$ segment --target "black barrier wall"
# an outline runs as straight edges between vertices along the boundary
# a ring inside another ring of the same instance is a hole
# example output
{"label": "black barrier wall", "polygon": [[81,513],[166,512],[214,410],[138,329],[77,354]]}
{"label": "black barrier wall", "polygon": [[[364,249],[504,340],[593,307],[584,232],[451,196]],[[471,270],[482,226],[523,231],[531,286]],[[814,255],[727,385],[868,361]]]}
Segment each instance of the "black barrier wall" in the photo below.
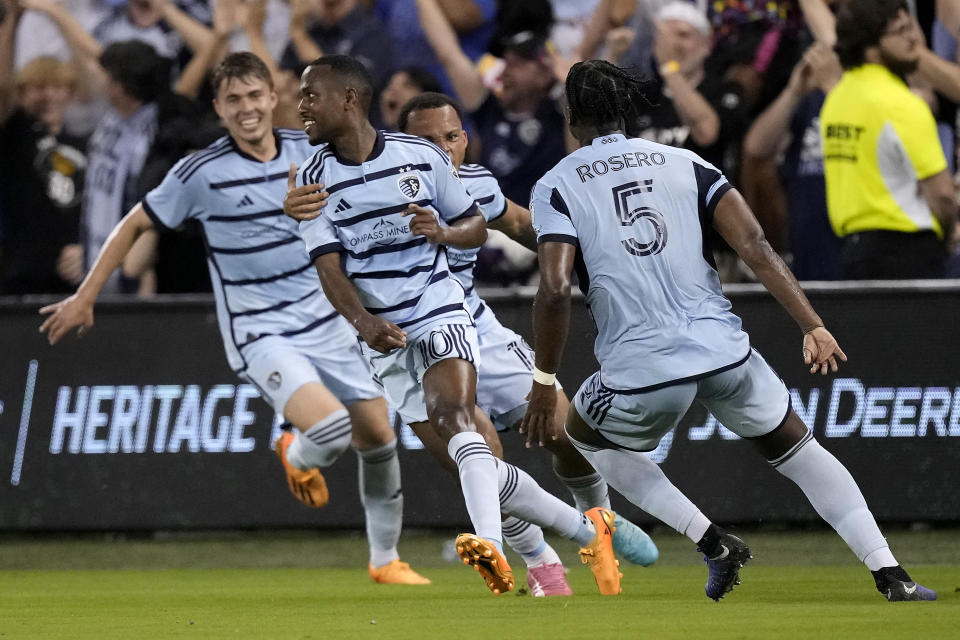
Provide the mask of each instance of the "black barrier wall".
{"label": "black barrier wall", "polygon": [[[180,298],[149,302],[98,304],[95,330],[83,340],[71,339],[52,349],[37,332],[39,303],[0,302],[0,530],[94,530],[303,526],[356,527],[363,525],[356,487],[356,459],[351,452],[325,473],[333,499],[323,511],[308,510],[290,497],[271,446],[278,428],[271,412],[252,386],[236,378],[226,364],[210,300]],[[802,365],[800,332],[770,296],[748,286],[729,293],[753,343],[790,387],[793,405],[823,444],[850,468],[880,521],[960,521],[960,346],[957,323],[960,316],[960,286],[815,288],[808,294],[851,360],[836,376],[810,376]],[[717,522],[806,521],[817,519],[798,489],[767,466],[747,442],[740,441],[697,407],[652,455],[680,488]],[[458,487],[437,468],[406,429],[400,433],[407,526],[460,527],[468,522]],[[571,394],[594,369],[592,322],[578,301],[560,380]],[[545,452],[525,450],[518,434],[504,434],[505,455],[559,495],[568,497],[552,474]],[[503,323],[529,336],[531,293],[487,296]],[[644,523],[652,520],[615,496],[614,507]]]}

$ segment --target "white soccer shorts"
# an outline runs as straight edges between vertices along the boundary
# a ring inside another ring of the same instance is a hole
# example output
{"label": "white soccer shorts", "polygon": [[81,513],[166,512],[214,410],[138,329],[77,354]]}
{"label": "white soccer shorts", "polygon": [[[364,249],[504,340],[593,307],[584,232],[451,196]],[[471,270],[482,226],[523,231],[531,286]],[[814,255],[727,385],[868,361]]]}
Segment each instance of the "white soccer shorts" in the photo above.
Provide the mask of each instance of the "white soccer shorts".
{"label": "white soccer shorts", "polygon": [[286,404],[297,389],[310,382],[320,382],[347,407],[358,401],[382,397],[382,393],[373,380],[373,372],[367,360],[362,354],[356,337],[345,322],[338,318],[321,331],[305,336],[267,336],[245,348],[243,353],[248,365],[242,376],[258,387],[261,393],[277,414],[283,415]]}
{"label": "white soccer shorts", "polygon": [[534,351],[520,335],[502,325],[491,310],[488,308],[476,319],[481,361],[478,375],[477,404],[492,420],[498,431],[507,431],[523,418],[528,402],[527,397],[533,384]]}
{"label": "white soccer shorts", "polygon": [[475,327],[471,324],[459,324],[440,323],[421,328],[413,335],[408,335],[406,347],[383,354],[362,343],[363,355],[368,358],[382,384],[388,400],[406,424],[428,421],[422,383],[424,374],[429,367],[445,359],[458,358],[466,360],[478,368],[480,351]]}
{"label": "white soccer shorts", "polygon": [[625,394],[609,389],[602,384],[599,372],[587,379],[576,394],[574,402],[577,411],[584,421],[612,444],[631,450],[650,451],[655,449],[663,436],[678,425],[694,400],[698,400],[729,430],[744,438],[755,438],[768,434],[784,423],[790,409],[790,395],[784,383],[756,350],[752,349],[747,359],[738,366],[707,377],[650,391]]}

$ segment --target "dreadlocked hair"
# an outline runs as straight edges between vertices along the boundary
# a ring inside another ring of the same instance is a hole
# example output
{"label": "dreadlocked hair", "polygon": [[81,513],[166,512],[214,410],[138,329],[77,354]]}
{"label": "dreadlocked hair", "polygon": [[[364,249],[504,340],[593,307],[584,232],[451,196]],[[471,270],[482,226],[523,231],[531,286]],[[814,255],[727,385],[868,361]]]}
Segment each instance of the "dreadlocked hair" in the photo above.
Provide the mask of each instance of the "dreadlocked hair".
{"label": "dreadlocked hair", "polygon": [[636,123],[640,115],[653,105],[646,96],[647,81],[636,77],[621,68],[603,60],[590,60],[574,64],[566,78],[565,91],[572,125],[591,125],[601,133],[622,129],[629,135],[635,135]]}

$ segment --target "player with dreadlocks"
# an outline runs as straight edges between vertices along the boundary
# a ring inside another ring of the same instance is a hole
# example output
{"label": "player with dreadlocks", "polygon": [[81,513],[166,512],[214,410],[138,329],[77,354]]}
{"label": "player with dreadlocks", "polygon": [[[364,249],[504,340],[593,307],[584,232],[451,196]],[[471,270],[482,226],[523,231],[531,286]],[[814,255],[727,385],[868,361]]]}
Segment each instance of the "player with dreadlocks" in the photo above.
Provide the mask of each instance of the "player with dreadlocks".
{"label": "player with dreadlocks", "polygon": [[797,484],[817,510],[873,573],[878,590],[889,600],[934,600],[937,593],[915,583],[895,559],[847,468],[821,447],[790,405],[790,394],[781,380],[750,343],[722,290],[708,244],[710,226],[717,230],[793,318],[802,332],[802,356],[811,373],[828,374],[847,358],[808,301],[794,276],[768,243],[751,210],[719,170],[692,152],[625,136],[628,121],[643,110],[646,98],[641,84],[620,69],[605,62],[589,61],[574,65],[566,81],[569,126],[581,145],[536,183],[531,200],[542,277],[534,306],[536,369],[524,427],[537,434],[550,423],[556,400],[553,384],[569,326],[571,271],[575,266],[598,330],[594,351],[602,369],[585,381],[576,395],[565,426],[569,438],[607,482],[635,504],[695,541],[710,570],[705,595],[718,600],[739,583],[739,570],[752,556],[746,543],[712,523],[642,452],[652,451],[697,400],[731,431],[752,442],[776,470]]}

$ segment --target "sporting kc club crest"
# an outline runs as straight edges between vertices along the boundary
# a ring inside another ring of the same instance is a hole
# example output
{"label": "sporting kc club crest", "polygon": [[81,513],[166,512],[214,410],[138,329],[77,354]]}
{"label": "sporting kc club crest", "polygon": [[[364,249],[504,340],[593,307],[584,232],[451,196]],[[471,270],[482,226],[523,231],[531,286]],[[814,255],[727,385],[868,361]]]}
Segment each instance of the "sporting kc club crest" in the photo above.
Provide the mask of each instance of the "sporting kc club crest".
{"label": "sporting kc club crest", "polygon": [[402,176],[398,180],[398,187],[401,193],[408,199],[413,200],[417,197],[421,189],[421,182],[419,177],[415,174],[407,174]]}
{"label": "sporting kc club crest", "polygon": [[279,389],[282,383],[282,377],[279,371],[273,371],[269,376],[267,380],[267,384],[270,389],[275,390]]}

